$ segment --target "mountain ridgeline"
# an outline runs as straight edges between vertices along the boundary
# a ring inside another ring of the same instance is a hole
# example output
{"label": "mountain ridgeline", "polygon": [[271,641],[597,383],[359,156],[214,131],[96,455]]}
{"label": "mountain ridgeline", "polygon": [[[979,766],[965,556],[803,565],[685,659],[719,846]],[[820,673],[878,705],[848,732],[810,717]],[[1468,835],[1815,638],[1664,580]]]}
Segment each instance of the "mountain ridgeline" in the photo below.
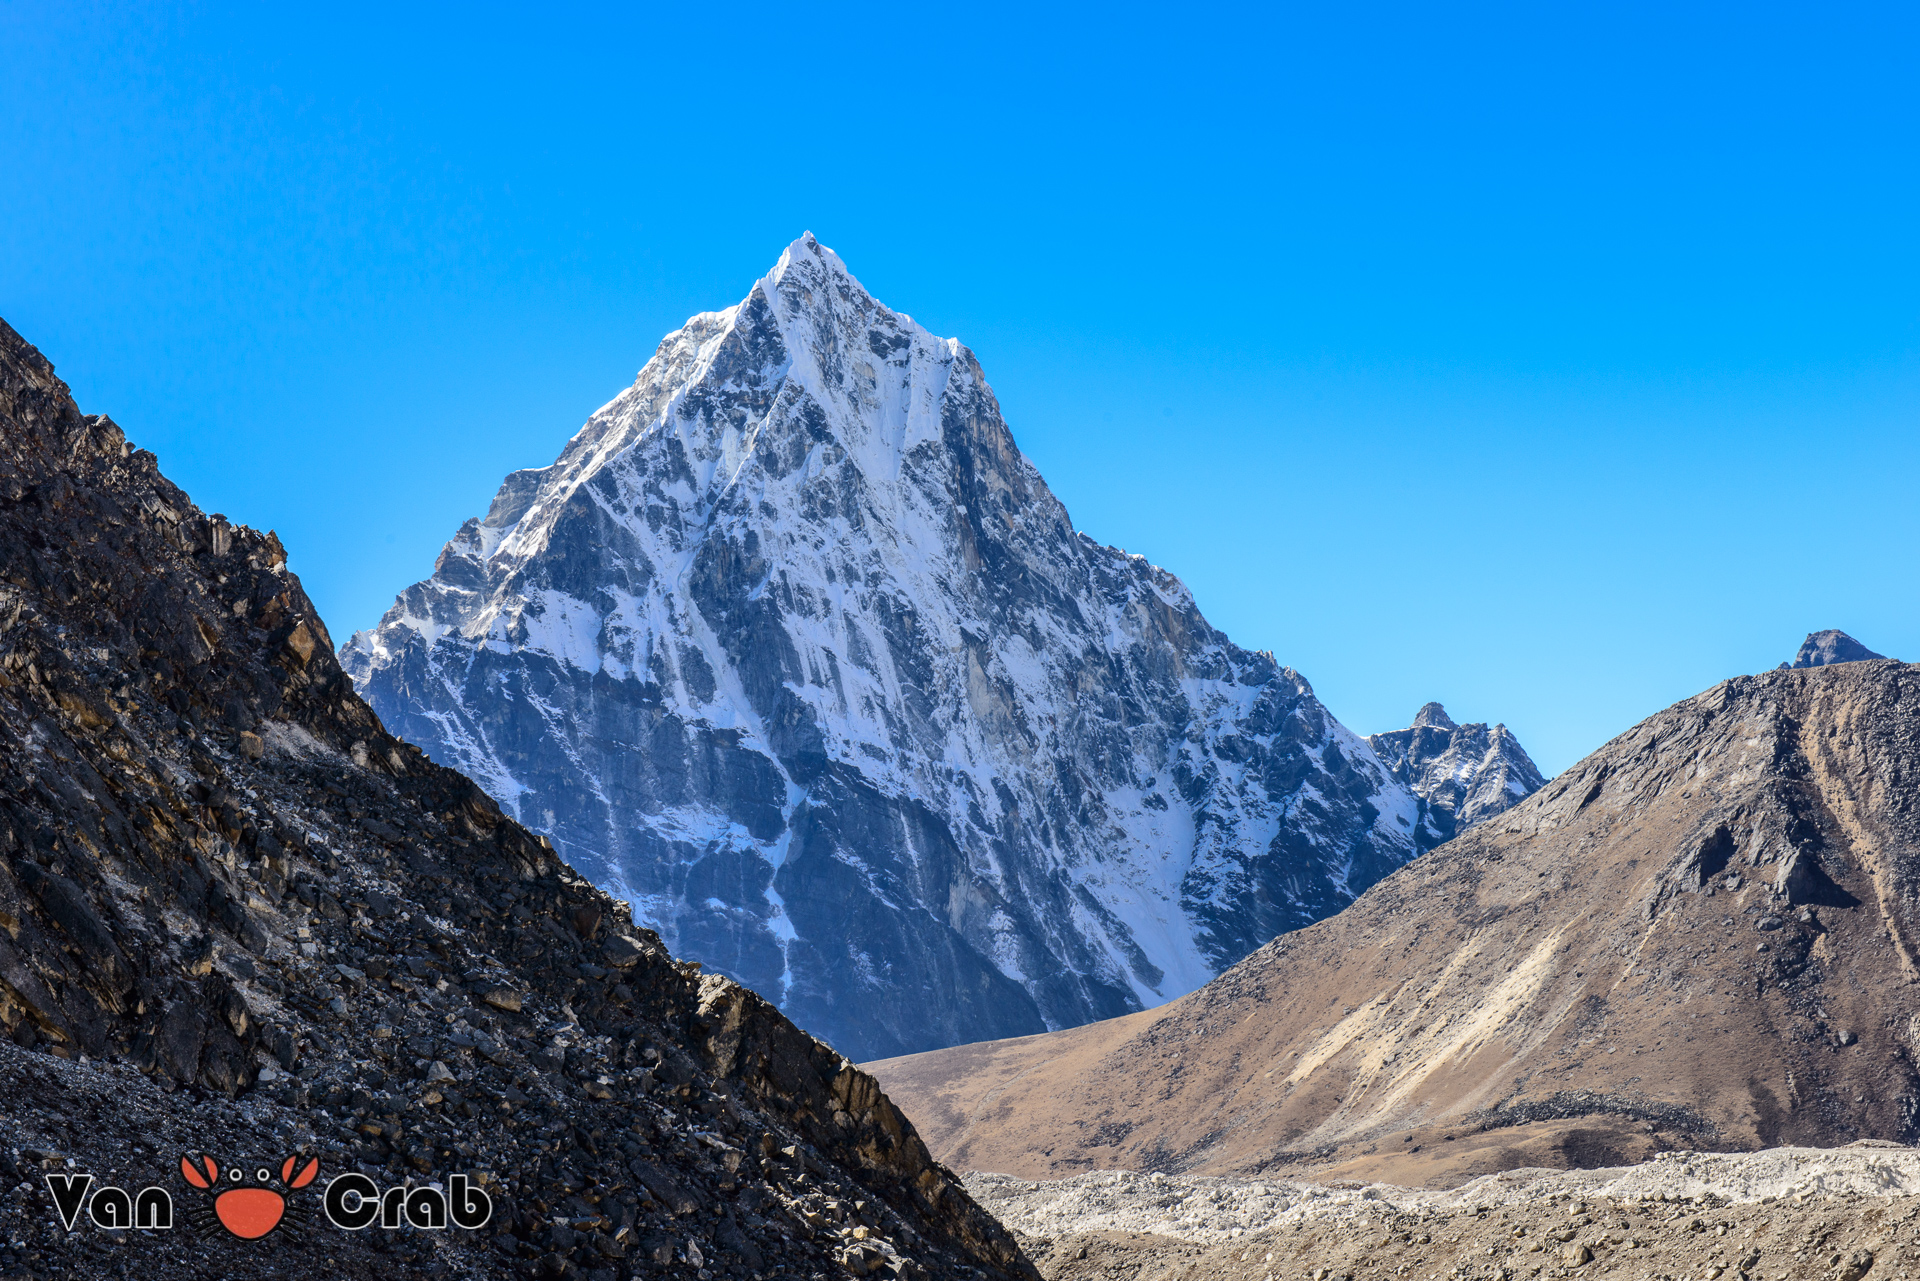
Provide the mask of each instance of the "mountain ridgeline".
{"label": "mountain ridgeline", "polygon": [[1202,989],[1161,1010],[1037,1038],[953,1049],[871,1066],[885,1088],[913,1113],[937,1155],[957,1165],[1043,1177],[1099,1168],[1176,1169],[1212,1174],[1275,1171],[1442,1186],[1518,1165],[1625,1165],[1665,1148],[1728,1149],[1920,1138],[1920,666],[1858,658],[1737,677],[1642,721],[1515,806],[1387,877],[1338,916],[1276,939]]}
{"label": "mountain ridgeline", "polygon": [[1173,575],[1080,533],[1012,438],[974,354],[880,305],[811,235],[795,242],[739,306],[693,317],[545,468],[516,472],[374,628],[353,637],[341,657],[363,695],[394,730],[473,778],[682,952],[733,976],[857,1059],[1069,1026],[1153,1006],[1191,990],[1276,935],[1322,918],[1447,834],[1460,804],[1482,816],[1511,801],[1531,766],[1486,784],[1464,747],[1446,797],[1429,801],[1329,713],[1300,674],[1219,634]]}

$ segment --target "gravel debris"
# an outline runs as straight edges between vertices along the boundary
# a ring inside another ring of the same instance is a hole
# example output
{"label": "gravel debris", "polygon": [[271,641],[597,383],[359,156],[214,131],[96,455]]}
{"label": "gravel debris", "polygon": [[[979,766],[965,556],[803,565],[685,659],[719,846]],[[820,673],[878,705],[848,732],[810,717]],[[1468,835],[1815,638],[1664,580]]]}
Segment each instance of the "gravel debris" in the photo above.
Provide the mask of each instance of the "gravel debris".
{"label": "gravel debris", "polygon": [[1167,1281],[1191,1277],[1243,1281],[1349,1281],[1377,1277],[1499,1281],[1548,1276],[1617,1276],[1656,1281],[1815,1278],[1831,1281],[1920,1276],[1920,1151],[1887,1143],[1862,1143],[1839,1149],[1782,1148],[1746,1154],[1674,1152],[1642,1165],[1580,1171],[1517,1169],[1442,1191],[1359,1183],[1328,1185],[1269,1179],[1186,1178],[1155,1173],[1104,1171],[1043,1183],[976,1171],[963,1177],[971,1195],[1010,1228],[1045,1277],[1070,1281]]}

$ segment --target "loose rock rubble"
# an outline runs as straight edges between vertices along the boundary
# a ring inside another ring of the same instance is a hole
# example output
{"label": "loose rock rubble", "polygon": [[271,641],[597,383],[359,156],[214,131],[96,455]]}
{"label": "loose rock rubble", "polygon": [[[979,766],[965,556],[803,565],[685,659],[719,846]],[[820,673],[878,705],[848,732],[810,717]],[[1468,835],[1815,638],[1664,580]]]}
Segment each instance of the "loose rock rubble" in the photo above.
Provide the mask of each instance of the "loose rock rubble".
{"label": "loose rock rubble", "polygon": [[1408,1277],[1513,1281],[1514,1277],[1615,1276],[1657,1281],[1813,1278],[1836,1281],[1920,1276],[1920,1153],[1892,1145],[1862,1145],[1839,1150],[1783,1149],[1750,1154],[1673,1153],[1643,1165],[1592,1171],[1519,1170],[1482,1178],[1450,1191],[1102,1172],[1039,1184],[995,1174],[968,1174],[965,1182],[978,1201],[1012,1227],[1044,1277],[1066,1281],[1171,1281],[1187,1277],[1245,1281],[1336,1281]]}
{"label": "loose rock rubble", "polygon": [[[678,963],[618,904],[577,877],[472,783],[389,736],[353,691],[277,539],[201,514],[107,418],[82,416],[40,355],[0,322],[0,1026],[9,1042],[0,1063],[0,1276],[174,1275],[272,1276],[328,1259],[325,1275],[538,1277],[1033,1276],[1012,1240],[937,1163],[870,1078],[740,986]],[[311,1151],[329,1176],[359,1170],[386,1187],[468,1174],[494,1196],[494,1219],[478,1232],[308,1228],[308,1239],[243,1243],[219,1230],[117,1233],[55,1223],[44,1174],[69,1170],[189,1192],[176,1170],[185,1151],[248,1161]]]}

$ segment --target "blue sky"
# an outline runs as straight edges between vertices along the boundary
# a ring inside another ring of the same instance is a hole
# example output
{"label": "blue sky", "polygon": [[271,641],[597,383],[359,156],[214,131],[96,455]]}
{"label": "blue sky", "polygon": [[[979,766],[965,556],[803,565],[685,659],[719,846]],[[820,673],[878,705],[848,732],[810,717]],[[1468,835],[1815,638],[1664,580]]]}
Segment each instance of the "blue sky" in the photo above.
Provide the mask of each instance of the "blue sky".
{"label": "blue sky", "polygon": [[1401,726],[1430,697],[1465,719],[1505,720],[1551,773],[1670,701],[1789,656],[1806,630],[1839,625],[1880,651],[1920,660],[1920,510],[1916,10],[1894,5],[1324,5],[1235,9],[992,7],[319,7],[0,5],[0,314],[50,355],[87,410],[111,412],[203,506],[280,533],[337,639],[372,622],[511,468],[543,464],[689,314],[734,303],[796,234],[813,229],[882,300],[978,351],[1018,438],[1085,530],[1179,572],[1216,626],[1302,670],[1339,717],[1360,732]]}

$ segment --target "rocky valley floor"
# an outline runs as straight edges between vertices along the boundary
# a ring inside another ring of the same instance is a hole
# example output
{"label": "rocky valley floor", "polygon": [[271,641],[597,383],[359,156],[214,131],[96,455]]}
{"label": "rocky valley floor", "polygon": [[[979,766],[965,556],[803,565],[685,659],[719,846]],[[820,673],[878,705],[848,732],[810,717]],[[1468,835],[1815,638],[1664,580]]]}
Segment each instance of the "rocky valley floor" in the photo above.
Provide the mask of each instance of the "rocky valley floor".
{"label": "rocky valley floor", "polygon": [[973,1197],[1012,1229],[1044,1277],[1066,1281],[1364,1281],[1371,1278],[1492,1279],[1605,1276],[1648,1281],[1733,1281],[1738,1278],[1880,1281],[1920,1276],[1920,1152],[1892,1145],[1858,1145],[1842,1149],[1785,1148],[1749,1154],[1668,1153],[1641,1165],[1584,1171],[1515,1170],[1442,1191],[1353,1183],[1335,1185],[1103,1172],[1043,1183],[978,1172],[965,1178]]}

